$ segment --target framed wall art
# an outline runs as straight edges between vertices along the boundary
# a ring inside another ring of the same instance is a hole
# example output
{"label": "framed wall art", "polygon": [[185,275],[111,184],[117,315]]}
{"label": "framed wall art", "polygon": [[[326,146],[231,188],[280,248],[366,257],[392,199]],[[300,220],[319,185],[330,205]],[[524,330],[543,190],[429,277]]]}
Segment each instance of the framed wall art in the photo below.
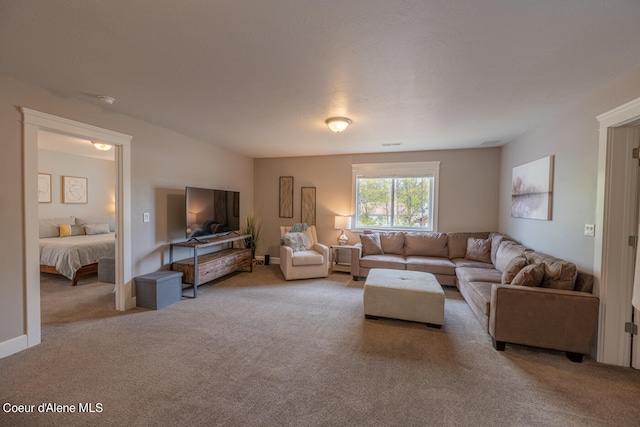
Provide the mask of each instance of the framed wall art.
{"label": "framed wall art", "polygon": [[83,177],[66,176],[62,176],[62,185],[61,189],[62,199],[62,203],[73,204],[86,204],[88,201],[88,179]]}
{"label": "framed wall art", "polygon": [[293,176],[281,176],[279,184],[279,217],[284,218],[293,218]]}
{"label": "framed wall art", "polygon": [[316,187],[301,187],[301,222],[310,225],[316,225]]}
{"label": "framed wall art", "polygon": [[553,174],[554,156],[549,156],[544,158],[521,165],[513,168],[512,173],[512,201],[511,216],[515,218],[523,218],[543,220],[551,220],[553,195]]}
{"label": "framed wall art", "polygon": [[52,197],[51,174],[45,173],[38,173],[38,203],[52,203]]}

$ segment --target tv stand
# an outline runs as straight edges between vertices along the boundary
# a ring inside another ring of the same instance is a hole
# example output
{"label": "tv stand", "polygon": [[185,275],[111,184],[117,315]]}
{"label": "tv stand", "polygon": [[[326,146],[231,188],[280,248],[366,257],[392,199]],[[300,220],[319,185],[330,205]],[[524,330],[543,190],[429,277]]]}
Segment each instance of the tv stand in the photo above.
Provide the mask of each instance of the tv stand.
{"label": "tv stand", "polygon": [[[234,242],[251,239],[251,235],[235,233],[209,238],[205,241],[192,240],[170,244],[170,262],[172,270],[183,272],[183,283],[193,284],[193,298],[197,298],[197,289],[200,285],[236,271],[252,271],[252,264],[251,248],[234,248]],[[193,257],[174,262],[173,257],[173,247],[193,248]],[[228,247],[217,252],[199,255],[199,250],[217,245],[224,245]]]}

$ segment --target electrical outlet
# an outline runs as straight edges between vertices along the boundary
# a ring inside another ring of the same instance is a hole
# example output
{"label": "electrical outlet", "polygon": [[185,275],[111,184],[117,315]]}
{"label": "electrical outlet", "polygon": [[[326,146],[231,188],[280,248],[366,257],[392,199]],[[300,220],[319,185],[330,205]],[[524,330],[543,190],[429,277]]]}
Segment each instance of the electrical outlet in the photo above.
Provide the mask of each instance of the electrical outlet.
{"label": "electrical outlet", "polygon": [[143,213],[143,222],[147,223],[150,222],[150,214],[148,213]]}
{"label": "electrical outlet", "polygon": [[585,236],[594,237],[595,233],[595,225],[593,224],[585,224],[584,233]]}

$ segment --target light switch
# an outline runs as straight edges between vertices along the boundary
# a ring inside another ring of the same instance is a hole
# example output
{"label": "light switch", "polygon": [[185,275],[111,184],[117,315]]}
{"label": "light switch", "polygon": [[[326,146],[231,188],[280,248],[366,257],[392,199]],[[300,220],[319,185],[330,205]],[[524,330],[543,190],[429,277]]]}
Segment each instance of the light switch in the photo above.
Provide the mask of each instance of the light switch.
{"label": "light switch", "polygon": [[593,224],[585,224],[584,233],[585,236],[594,237],[595,233],[595,225]]}
{"label": "light switch", "polygon": [[150,222],[150,213],[143,213],[143,222],[147,223]]}

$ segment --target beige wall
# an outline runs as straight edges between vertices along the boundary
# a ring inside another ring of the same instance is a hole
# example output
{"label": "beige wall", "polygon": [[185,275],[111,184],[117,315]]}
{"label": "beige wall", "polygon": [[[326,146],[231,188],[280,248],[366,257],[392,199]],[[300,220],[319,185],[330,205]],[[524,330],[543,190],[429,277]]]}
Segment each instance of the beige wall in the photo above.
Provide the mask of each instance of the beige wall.
{"label": "beige wall", "polygon": [[[127,116],[115,113],[106,108],[58,95],[52,92],[0,75],[0,141],[3,154],[0,158],[0,200],[0,221],[3,225],[3,244],[0,248],[0,264],[2,275],[0,286],[0,344],[25,334],[23,294],[25,290],[22,191],[22,117],[19,108],[24,107],[134,136],[131,150],[132,232],[132,259],[134,276],[158,270],[166,260],[164,250],[170,238],[183,239],[184,235],[169,227],[169,222],[185,224],[178,216],[184,215],[184,206],[180,209],[180,201],[184,202],[184,187],[188,185],[233,189],[241,191],[241,216],[252,210],[253,192],[253,160],[218,148],[206,143]],[[142,223],[142,212],[151,212],[151,223]]]}
{"label": "beige wall", "polygon": [[[335,215],[350,215],[352,202],[352,164],[425,161],[440,161],[439,231],[497,231],[499,168],[500,148],[483,148],[481,149],[429,151],[416,152],[263,159],[255,159],[255,210],[263,224],[262,239],[256,253],[279,257],[279,226],[300,222],[300,187],[316,187],[317,203],[317,228],[319,241],[326,244],[334,244],[340,232],[333,229]],[[279,218],[278,201],[279,176],[294,176],[294,218]],[[359,242],[358,236],[347,231],[351,243]]]}
{"label": "beige wall", "polygon": [[[500,200],[500,230],[530,247],[574,262],[582,270],[592,272],[594,264],[594,238],[584,236],[584,225],[595,223],[599,125],[596,116],[636,98],[640,96],[640,69],[598,90],[574,107],[504,146],[501,157]],[[510,217],[511,195],[511,172],[514,167],[550,155],[555,155],[553,199],[553,214],[551,222],[517,218]]]}
{"label": "beige wall", "polygon": [[[115,165],[113,160],[106,160],[52,151],[38,150],[38,172],[51,174],[51,203],[38,203],[39,218],[54,218],[70,216],[115,215]],[[87,178],[87,204],[74,204],[62,203],[61,190],[61,176],[74,176]]]}

